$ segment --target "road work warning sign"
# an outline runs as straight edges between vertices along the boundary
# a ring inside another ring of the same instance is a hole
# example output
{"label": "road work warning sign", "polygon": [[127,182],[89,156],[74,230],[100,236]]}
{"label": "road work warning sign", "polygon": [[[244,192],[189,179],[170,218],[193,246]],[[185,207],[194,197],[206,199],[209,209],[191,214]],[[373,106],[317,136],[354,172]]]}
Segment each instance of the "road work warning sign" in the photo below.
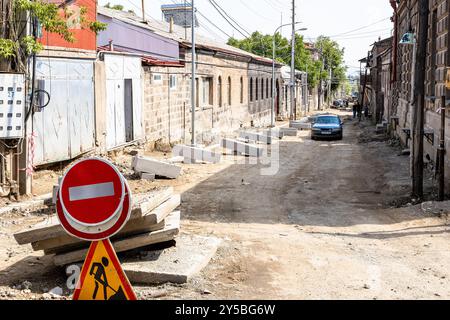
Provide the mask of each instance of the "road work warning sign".
{"label": "road work warning sign", "polygon": [[100,241],[92,242],[82,269],[78,284],[73,296],[73,300],[137,300],[136,296],[132,288],[128,279],[122,269],[120,263],[109,239]]}

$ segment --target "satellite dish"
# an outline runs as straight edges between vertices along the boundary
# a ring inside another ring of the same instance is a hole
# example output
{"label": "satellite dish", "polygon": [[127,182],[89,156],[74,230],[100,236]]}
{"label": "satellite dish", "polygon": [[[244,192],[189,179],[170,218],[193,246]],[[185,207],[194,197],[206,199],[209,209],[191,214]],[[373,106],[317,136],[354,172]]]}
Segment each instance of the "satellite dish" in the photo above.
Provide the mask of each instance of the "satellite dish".
{"label": "satellite dish", "polygon": [[413,33],[405,33],[402,37],[400,43],[398,44],[414,44],[416,42],[415,39],[415,34]]}

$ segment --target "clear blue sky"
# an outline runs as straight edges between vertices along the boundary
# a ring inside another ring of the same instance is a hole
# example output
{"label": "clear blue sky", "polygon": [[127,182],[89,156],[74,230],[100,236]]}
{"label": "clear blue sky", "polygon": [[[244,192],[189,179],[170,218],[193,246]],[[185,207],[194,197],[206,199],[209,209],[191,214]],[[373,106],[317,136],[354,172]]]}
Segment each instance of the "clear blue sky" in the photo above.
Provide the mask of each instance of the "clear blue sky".
{"label": "clear blue sky", "polygon": [[[332,36],[345,50],[346,63],[349,67],[349,73],[353,73],[359,65],[358,60],[367,55],[370,45],[380,37],[390,37],[393,26],[388,18],[392,15],[392,9],[388,0],[296,0],[297,20],[303,23],[300,27],[307,27],[308,31],[303,32],[307,41],[312,41],[320,35]],[[291,0],[215,0],[225,11],[249,33],[256,31],[272,34],[280,24],[290,22],[291,16]],[[208,0],[195,0],[195,4],[199,11],[217,26],[212,25],[199,15],[199,19],[202,26],[199,31],[203,34],[208,35],[226,42],[227,36],[222,31],[238,38],[244,37],[230,26],[217,12]],[[160,8],[161,4],[170,4],[184,1],[182,0],[145,0],[146,14],[155,19],[163,19]],[[141,0],[99,0],[100,6],[107,3],[116,4],[121,4],[127,9],[131,9],[139,14]],[[290,30],[287,26],[283,31],[283,35],[290,38]]]}

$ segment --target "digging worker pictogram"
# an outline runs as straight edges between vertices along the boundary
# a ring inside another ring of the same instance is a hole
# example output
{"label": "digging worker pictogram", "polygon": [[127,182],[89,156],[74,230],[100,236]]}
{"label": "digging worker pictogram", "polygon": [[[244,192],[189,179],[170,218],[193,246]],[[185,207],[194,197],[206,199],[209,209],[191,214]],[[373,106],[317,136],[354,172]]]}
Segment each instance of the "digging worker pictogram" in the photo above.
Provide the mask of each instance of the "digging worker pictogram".
{"label": "digging worker pictogram", "polygon": [[92,298],[95,300],[97,296],[99,285],[102,285],[103,287],[104,296],[104,300],[108,300],[107,294],[107,290],[109,286],[108,281],[106,276],[105,267],[108,267],[109,263],[109,260],[105,257],[104,256],[101,263],[94,263],[91,268],[89,273],[91,276],[94,275],[95,283],[95,287],[94,291],[93,296]]}

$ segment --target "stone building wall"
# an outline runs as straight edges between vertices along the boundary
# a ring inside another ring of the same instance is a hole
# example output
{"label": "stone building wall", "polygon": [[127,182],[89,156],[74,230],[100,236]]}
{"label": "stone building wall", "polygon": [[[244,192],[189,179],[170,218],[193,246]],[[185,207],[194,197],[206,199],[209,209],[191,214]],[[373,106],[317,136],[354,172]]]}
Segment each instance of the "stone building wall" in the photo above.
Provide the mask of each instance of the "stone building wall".
{"label": "stone building wall", "polygon": [[[196,139],[198,143],[207,144],[212,143],[217,137],[228,134],[242,127],[270,125],[271,103],[271,87],[272,68],[266,64],[254,62],[250,63],[249,58],[236,56],[203,50],[198,50],[197,55],[197,61],[196,80],[197,86],[196,104]],[[159,140],[164,143],[189,143],[191,139],[191,98],[190,94],[191,78],[191,53],[187,51],[184,58],[186,62],[184,67],[144,67],[145,80],[144,87],[144,124],[147,141],[152,142]],[[259,97],[256,101],[256,85],[253,86],[253,101],[250,101],[250,79],[259,80]],[[170,77],[176,78],[176,85],[170,89]],[[264,96],[263,98],[260,85],[264,79]],[[269,92],[267,92],[267,82],[269,82]]]}

